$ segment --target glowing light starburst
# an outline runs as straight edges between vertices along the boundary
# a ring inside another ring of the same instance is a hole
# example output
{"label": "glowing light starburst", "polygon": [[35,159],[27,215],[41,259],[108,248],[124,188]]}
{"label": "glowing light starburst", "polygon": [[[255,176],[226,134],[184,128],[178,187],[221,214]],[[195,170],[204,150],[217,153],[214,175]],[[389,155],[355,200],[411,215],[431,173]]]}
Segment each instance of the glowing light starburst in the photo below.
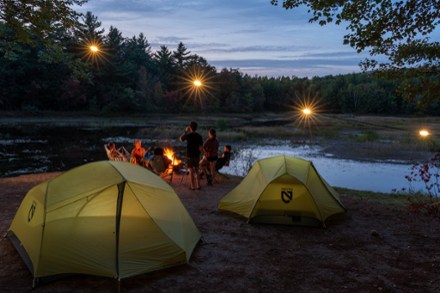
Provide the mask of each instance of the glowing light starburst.
{"label": "glowing light starburst", "polygon": [[84,59],[88,62],[92,62],[94,64],[98,65],[103,62],[108,60],[107,59],[107,55],[108,55],[103,45],[99,40],[93,40],[84,40],[81,50],[81,54]]}
{"label": "glowing light starburst", "polygon": [[95,53],[99,52],[99,47],[95,45],[94,46],[93,44],[89,46],[89,49],[93,52],[91,53]]}
{"label": "glowing light starburst", "polygon": [[183,94],[186,99],[185,104],[198,104],[201,108],[204,105],[208,96],[212,95],[213,86],[212,83],[212,79],[213,75],[209,74],[209,70],[197,65],[194,65],[187,69],[186,70],[181,82],[182,84]]}
{"label": "glowing light starburst", "polygon": [[312,114],[313,113],[311,109],[309,108],[305,108],[302,110],[303,114],[307,116]]}
{"label": "glowing light starburst", "polygon": [[298,127],[302,127],[310,129],[310,127],[318,121],[318,114],[320,111],[320,107],[316,96],[309,96],[307,97],[303,97],[298,99],[295,104],[292,108],[295,121]]}
{"label": "glowing light starburst", "polygon": [[199,80],[197,79],[193,81],[193,84],[198,87],[202,86],[202,82]]}
{"label": "glowing light starburst", "polygon": [[429,136],[430,134],[430,132],[429,131],[425,129],[421,129],[419,132],[419,135],[423,138],[425,138]]}

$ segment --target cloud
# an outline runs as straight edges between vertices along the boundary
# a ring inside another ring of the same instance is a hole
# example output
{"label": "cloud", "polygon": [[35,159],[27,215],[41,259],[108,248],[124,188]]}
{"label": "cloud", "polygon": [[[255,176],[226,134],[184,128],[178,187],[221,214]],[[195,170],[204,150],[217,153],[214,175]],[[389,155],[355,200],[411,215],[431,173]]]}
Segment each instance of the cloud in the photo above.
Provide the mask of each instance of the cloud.
{"label": "cloud", "polygon": [[[205,58],[213,66],[245,69],[251,72],[272,72],[278,72],[295,68],[311,68],[311,72],[326,68],[326,72],[330,71],[327,66],[356,66],[362,58],[352,53],[345,53],[342,43],[344,31],[342,27],[330,26],[323,28],[316,24],[307,23],[310,17],[304,7],[287,11],[280,7],[271,6],[270,0],[214,0],[210,1],[198,0],[181,1],[173,0],[90,0],[82,9],[82,11],[90,10],[102,23],[107,32],[111,24],[121,31],[124,37],[131,37],[142,32],[146,37],[154,51],[165,45],[171,50],[176,50],[178,42],[183,42],[189,51]],[[342,70],[346,68],[337,67]]]}
{"label": "cloud", "polygon": [[310,67],[306,67],[284,68],[262,67],[245,67],[239,68],[239,71],[250,76],[254,76],[281,77],[295,77],[304,78],[321,77],[331,75],[351,74],[361,72],[357,66],[336,66],[328,67],[324,66],[320,67]]}
{"label": "cloud", "polygon": [[263,59],[235,60],[217,60],[209,62],[219,71],[224,68],[229,68],[238,69],[242,72],[252,76],[256,75],[261,76],[292,76],[305,77],[322,76],[326,75],[359,72],[361,71],[359,64],[360,58],[355,56],[350,57],[346,56],[343,58],[337,58],[334,56],[327,56],[327,58],[316,58],[312,56],[305,56],[307,57],[285,60]]}
{"label": "cloud", "polygon": [[309,57],[307,58],[302,58],[286,60],[262,59],[236,60],[221,60],[211,61],[212,65],[234,64],[237,67],[261,67],[268,68],[266,67],[281,68],[307,67],[313,67],[344,66],[353,66],[359,64],[359,58],[341,59],[330,59],[328,58],[316,59]]}
{"label": "cloud", "polygon": [[225,48],[225,44],[223,44],[224,49],[219,45],[213,48],[211,44],[210,44],[207,50],[210,50],[210,52],[223,53],[227,53],[250,52],[293,52],[299,50],[305,50],[309,48],[311,48],[306,46],[302,47],[298,46],[286,46],[266,45],[268,46],[261,45],[253,46],[239,47],[235,47]]}

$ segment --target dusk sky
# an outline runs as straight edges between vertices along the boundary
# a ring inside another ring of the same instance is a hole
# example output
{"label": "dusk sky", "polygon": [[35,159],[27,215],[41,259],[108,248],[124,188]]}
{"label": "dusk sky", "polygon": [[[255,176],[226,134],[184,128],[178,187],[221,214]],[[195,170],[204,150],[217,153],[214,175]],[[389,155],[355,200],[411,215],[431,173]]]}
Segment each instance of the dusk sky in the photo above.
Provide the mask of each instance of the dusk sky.
{"label": "dusk sky", "polygon": [[307,23],[310,16],[304,7],[293,10],[286,10],[279,6],[272,6],[269,0],[179,0],[90,0],[78,10],[82,12],[91,11],[101,22],[106,34],[111,25],[119,29],[124,37],[131,37],[143,32],[155,53],[162,44],[173,52],[181,41],[190,52],[205,58],[208,62],[219,70],[223,68],[234,68],[251,75],[268,76],[288,76],[309,77],[360,72],[359,63],[366,55],[360,55],[351,47],[343,44],[343,36],[346,32],[345,26],[329,25],[322,27],[315,23]]}

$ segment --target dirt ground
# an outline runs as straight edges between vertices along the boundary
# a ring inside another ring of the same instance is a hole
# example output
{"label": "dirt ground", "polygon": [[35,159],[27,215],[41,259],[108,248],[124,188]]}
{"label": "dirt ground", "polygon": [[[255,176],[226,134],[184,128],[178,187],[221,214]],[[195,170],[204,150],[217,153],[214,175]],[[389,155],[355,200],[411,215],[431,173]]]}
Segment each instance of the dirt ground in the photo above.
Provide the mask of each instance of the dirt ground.
{"label": "dirt ground", "polygon": [[[224,178],[212,186],[203,185],[201,191],[191,191],[177,176],[171,184],[190,213],[203,236],[203,242],[197,246],[188,264],[123,280],[119,283],[114,279],[91,276],[74,276],[39,286],[34,292],[250,292],[440,292],[440,221],[410,214],[402,207],[397,207],[341,193],[341,200],[349,212],[327,222],[327,229],[272,225],[258,225],[248,224],[241,218],[216,210],[219,199],[240,182],[241,178]],[[58,174],[49,173],[6,178],[0,178],[0,234],[5,235],[23,197],[31,187]],[[8,239],[0,238],[0,292],[31,292],[32,276]]]}

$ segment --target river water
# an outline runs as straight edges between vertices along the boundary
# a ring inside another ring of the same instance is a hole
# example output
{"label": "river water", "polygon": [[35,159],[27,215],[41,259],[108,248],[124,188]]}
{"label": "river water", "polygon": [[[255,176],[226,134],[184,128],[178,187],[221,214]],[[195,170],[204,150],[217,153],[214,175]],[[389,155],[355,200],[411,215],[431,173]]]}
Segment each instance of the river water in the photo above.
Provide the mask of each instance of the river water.
{"label": "river water", "polygon": [[404,164],[397,162],[364,162],[340,159],[333,158],[331,155],[322,153],[320,148],[307,146],[293,147],[285,143],[281,142],[273,146],[260,146],[244,147],[238,156],[230,167],[225,167],[221,172],[237,175],[243,175],[246,171],[256,160],[280,155],[287,155],[312,161],[319,174],[332,186],[341,187],[352,189],[386,193],[390,193],[394,190],[400,191],[403,189],[416,191],[423,190],[424,184],[416,182],[409,183],[404,177],[410,174],[412,165]]}
{"label": "river water", "polygon": [[[113,141],[118,146],[125,146],[131,151],[133,139],[141,139],[144,145],[153,145],[172,146],[178,155],[183,156],[185,145],[181,143],[175,138],[161,141],[152,141],[145,137],[145,131],[139,133],[139,127],[126,126],[110,127],[96,127],[72,125],[62,125],[55,126],[48,124],[35,124],[29,123],[24,125],[1,125],[0,140],[0,167],[1,177],[9,177],[24,174],[59,171],[64,171],[88,162],[108,159],[103,148],[104,144]],[[320,174],[330,185],[359,190],[390,193],[393,189],[410,188],[417,190],[423,189],[422,184],[409,185],[405,178],[410,172],[411,165],[388,162],[375,163],[336,159],[327,154],[323,154],[318,147],[311,147],[307,146],[297,147],[291,145],[287,142],[280,141],[266,145],[250,145],[242,144],[238,146],[232,144],[233,150],[239,150],[229,166],[223,168],[221,172],[238,175],[244,175],[246,171],[255,160],[283,154],[312,161]]]}

